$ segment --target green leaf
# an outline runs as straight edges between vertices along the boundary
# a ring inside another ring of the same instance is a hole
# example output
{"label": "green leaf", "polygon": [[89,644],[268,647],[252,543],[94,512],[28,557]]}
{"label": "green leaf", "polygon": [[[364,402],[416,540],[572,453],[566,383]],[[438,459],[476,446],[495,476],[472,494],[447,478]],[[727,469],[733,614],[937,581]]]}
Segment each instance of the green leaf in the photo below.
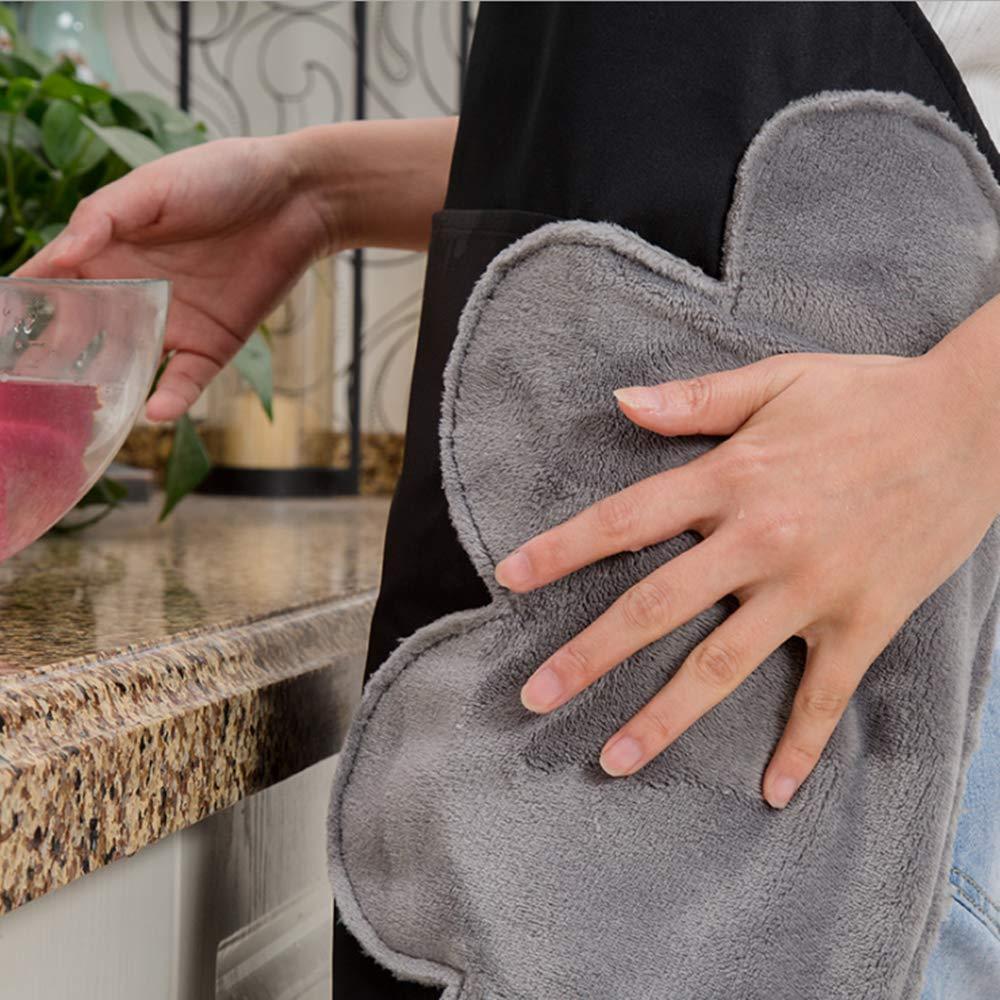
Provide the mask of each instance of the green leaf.
{"label": "green leaf", "polygon": [[171,354],[163,357],[160,361],[151,383],[146,399],[148,401],[155,392],[158,386],[160,380],[172,356],[173,351]]}
{"label": "green leaf", "polygon": [[0,28],[4,29],[10,37],[13,42],[18,37],[18,29],[16,17],[11,9],[4,5],[0,5]]}
{"label": "green leaf", "polygon": [[30,228],[25,231],[23,239],[32,253],[40,249],[45,244],[39,231]]}
{"label": "green leaf", "polygon": [[89,190],[94,190],[112,183],[129,172],[129,167],[119,156],[108,156],[101,163],[95,172],[98,176]]}
{"label": "green leaf", "polygon": [[70,161],[83,131],[79,111],[65,100],[55,100],[49,106],[41,122],[43,146],[46,156],[57,167],[61,169]]}
{"label": "green leaf", "polygon": [[188,115],[155,96],[139,92],[126,92],[115,96],[115,101],[133,113],[152,134],[155,141],[165,152],[172,152],[205,141],[204,126],[194,122]]}
{"label": "green leaf", "polygon": [[110,93],[105,89],[84,83],[57,69],[42,80],[39,89],[48,96],[77,103],[83,105],[97,105],[109,103],[112,98]]}
{"label": "green leaf", "polygon": [[37,82],[26,76],[18,76],[10,81],[7,90],[7,106],[10,111],[20,111],[34,95],[37,89]]}
{"label": "green leaf", "polygon": [[108,152],[108,146],[82,123],[80,113],[74,105],[64,100],[53,100],[42,119],[42,137],[44,150],[49,160],[64,173],[71,176],[87,172]]}
{"label": "green leaf", "polygon": [[166,518],[181,499],[196,488],[204,479],[211,468],[211,461],[190,417],[185,414],[176,421],[173,441],[165,472],[165,501],[159,517],[160,522]]}
{"label": "green leaf", "polygon": [[52,101],[42,120],[42,147],[45,151],[45,155],[61,170],[73,160],[73,155],[79,146],[82,135],[92,136],[93,132],[85,131],[80,119],[80,112],[67,101]]}
{"label": "green leaf", "polygon": [[147,137],[139,133],[117,126],[101,126],[83,114],[80,121],[88,128],[130,167],[135,168],[163,156],[163,150]]}
{"label": "green leaf", "polygon": [[42,227],[39,231],[39,236],[43,245],[48,243],[55,239],[65,228],[66,223],[51,223]]}
{"label": "green leaf", "polygon": [[112,95],[109,108],[113,115],[115,124],[128,128],[134,131],[147,132],[152,133],[152,128],[148,122],[116,95]]}
{"label": "green leaf", "polygon": [[167,153],[174,152],[200,144],[206,141],[205,128],[200,123],[185,130],[169,129],[164,130],[156,136],[156,141]]}
{"label": "green leaf", "polygon": [[17,78],[27,78],[40,79],[44,74],[37,69],[33,62],[10,52],[0,52],[0,76],[10,79]]}
{"label": "green leaf", "polygon": [[[19,115],[14,115],[14,146],[23,148],[35,155],[41,154],[43,148],[42,132],[31,120]],[[6,143],[12,116],[10,112],[0,112],[0,142]]]}
{"label": "green leaf", "polygon": [[63,54],[58,59],[57,63],[53,70],[53,73],[58,73],[71,78],[76,78],[77,66],[67,55]]}
{"label": "green leaf", "polygon": [[76,150],[74,157],[67,166],[66,172],[73,176],[85,174],[94,168],[108,154],[108,147],[103,141],[88,132]]}
{"label": "green leaf", "polygon": [[102,507],[96,514],[77,521],[69,514],[52,527],[51,532],[58,534],[68,534],[78,532],[101,521],[122,503],[128,491],[125,485],[105,475],[96,482],[86,494],[76,504],[74,510],[95,506]]}
{"label": "green leaf", "polygon": [[127,487],[122,483],[109,477],[105,476],[98,480],[76,505],[78,507],[83,507],[102,504],[118,504],[124,499],[128,491]]}
{"label": "green leaf", "polygon": [[56,68],[56,60],[43,52],[35,48],[29,43],[19,37],[14,40],[13,54],[18,58],[32,67],[34,74],[39,78],[43,77]]}
{"label": "green leaf", "polygon": [[158,128],[168,125],[181,130],[193,128],[194,122],[187,114],[161,99],[145,92],[127,91],[115,95],[116,99],[127,106],[146,123],[150,130],[156,132]]}
{"label": "green leaf", "polygon": [[[91,115],[93,119],[100,126],[107,127],[118,126],[119,123],[112,109],[110,102],[93,105],[91,108]],[[136,130],[129,128],[129,132]]]}
{"label": "green leaf", "polygon": [[240,374],[257,395],[269,420],[273,421],[273,379],[271,350],[261,331],[257,330],[248,339],[234,359],[234,363]]}

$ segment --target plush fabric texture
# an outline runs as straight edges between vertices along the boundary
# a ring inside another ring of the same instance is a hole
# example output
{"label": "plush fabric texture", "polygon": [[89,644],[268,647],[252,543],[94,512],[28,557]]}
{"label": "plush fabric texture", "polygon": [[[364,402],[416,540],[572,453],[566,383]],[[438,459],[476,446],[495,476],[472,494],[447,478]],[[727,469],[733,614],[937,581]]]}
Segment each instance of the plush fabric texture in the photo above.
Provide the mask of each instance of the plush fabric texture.
{"label": "plush fabric texture", "polygon": [[493,595],[490,606],[445,617],[404,641],[370,681],[342,756],[330,812],[330,868],[338,903],[350,929],[371,953],[401,977],[442,986],[444,1000],[653,1000],[913,998],[948,899],[946,875],[964,777],[988,676],[1000,577],[1000,539],[996,522],[975,552],[912,616],[870,669],[816,769],[786,811],[772,811],[761,799],[761,776],[781,731],[805,660],[803,642],[793,638],[764,662],[739,689],[640,773],[628,779],[605,778],[596,762],[601,744],[671,676],[687,653],[736,606],[724,601],[641,652],[549,717],[535,717],[519,706],[518,688],[544,658],[600,614],[626,588],[698,540],[694,533],[603,561],[530,595],[510,595],[493,580],[494,565],[519,543],[632,482],[693,459],[720,439],[658,436],[631,425],[617,410],[611,389],[732,368],[784,351],[921,354],[1000,289],[1000,188],[971,139],[946,118],[909,95],[868,92],[823,93],[787,106],[759,131],[742,161],[728,222],[721,282],[614,225],[560,222],[528,235],[496,258],[469,299],[449,364],[441,422],[442,459],[450,510],[460,538]]}

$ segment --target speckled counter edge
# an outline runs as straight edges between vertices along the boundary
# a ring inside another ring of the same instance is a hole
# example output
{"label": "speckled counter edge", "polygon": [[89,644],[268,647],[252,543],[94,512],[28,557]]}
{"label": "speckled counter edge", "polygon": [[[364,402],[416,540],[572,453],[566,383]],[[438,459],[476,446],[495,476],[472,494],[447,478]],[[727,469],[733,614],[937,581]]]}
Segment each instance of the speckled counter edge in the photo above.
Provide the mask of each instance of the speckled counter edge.
{"label": "speckled counter edge", "polygon": [[220,628],[182,634],[157,645],[127,647],[108,657],[66,661],[24,676],[6,674],[0,684],[0,912],[5,912],[149,844],[335,753],[360,693],[364,652],[375,595],[373,591]]}

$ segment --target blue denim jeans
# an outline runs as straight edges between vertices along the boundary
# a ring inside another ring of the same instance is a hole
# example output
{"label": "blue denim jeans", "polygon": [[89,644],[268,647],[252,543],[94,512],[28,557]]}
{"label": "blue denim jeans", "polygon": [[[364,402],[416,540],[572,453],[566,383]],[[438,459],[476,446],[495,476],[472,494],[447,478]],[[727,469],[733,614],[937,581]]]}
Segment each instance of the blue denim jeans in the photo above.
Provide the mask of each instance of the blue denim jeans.
{"label": "blue denim jeans", "polygon": [[926,971],[922,1000],[996,1000],[1000,995],[1000,636],[999,632],[992,659],[992,677],[982,715],[979,747],[970,765],[956,837],[949,880],[952,901]]}

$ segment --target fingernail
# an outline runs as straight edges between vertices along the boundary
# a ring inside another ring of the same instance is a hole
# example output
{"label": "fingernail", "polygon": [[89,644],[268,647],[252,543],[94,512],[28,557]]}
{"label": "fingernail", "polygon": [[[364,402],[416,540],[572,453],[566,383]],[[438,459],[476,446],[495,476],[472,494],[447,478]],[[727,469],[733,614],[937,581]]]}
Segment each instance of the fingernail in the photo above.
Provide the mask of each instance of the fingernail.
{"label": "fingernail", "polygon": [[648,409],[652,410],[659,409],[662,401],[659,389],[654,387],[629,387],[614,390],[614,396],[620,402],[634,409]]}
{"label": "fingernail", "polygon": [[561,680],[552,668],[542,667],[526,682],[521,691],[521,701],[526,708],[534,712],[544,712],[554,706],[562,697],[563,687]]}
{"label": "fingernail", "polygon": [[775,779],[771,784],[771,790],[768,796],[768,801],[771,806],[776,809],[783,809],[788,803],[798,788],[798,784],[794,778],[787,776],[782,776]]}
{"label": "fingernail", "polygon": [[628,773],[641,761],[643,754],[642,746],[637,740],[629,736],[620,736],[605,746],[600,758],[601,767],[611,776],[622,776]]}
{"label": "fingernail", "polygon": [[155,411],[160,408],[167,406],[169,414],[170,410],[169,403],[170,397],[167,393],[157,390],[147,400],[145,406],[145,412],[147,419],[156,422],[164,422],[175,418],[171,415],[169,416],[151,416],[150,411]]}
{"label": "fingernail", "polygon": [[530,585],[532,577],[532,568],[528,556],[519,550],[516,550],[497,565],[495,569],[495,578],[500,585],[508,588],[525,587]]}

